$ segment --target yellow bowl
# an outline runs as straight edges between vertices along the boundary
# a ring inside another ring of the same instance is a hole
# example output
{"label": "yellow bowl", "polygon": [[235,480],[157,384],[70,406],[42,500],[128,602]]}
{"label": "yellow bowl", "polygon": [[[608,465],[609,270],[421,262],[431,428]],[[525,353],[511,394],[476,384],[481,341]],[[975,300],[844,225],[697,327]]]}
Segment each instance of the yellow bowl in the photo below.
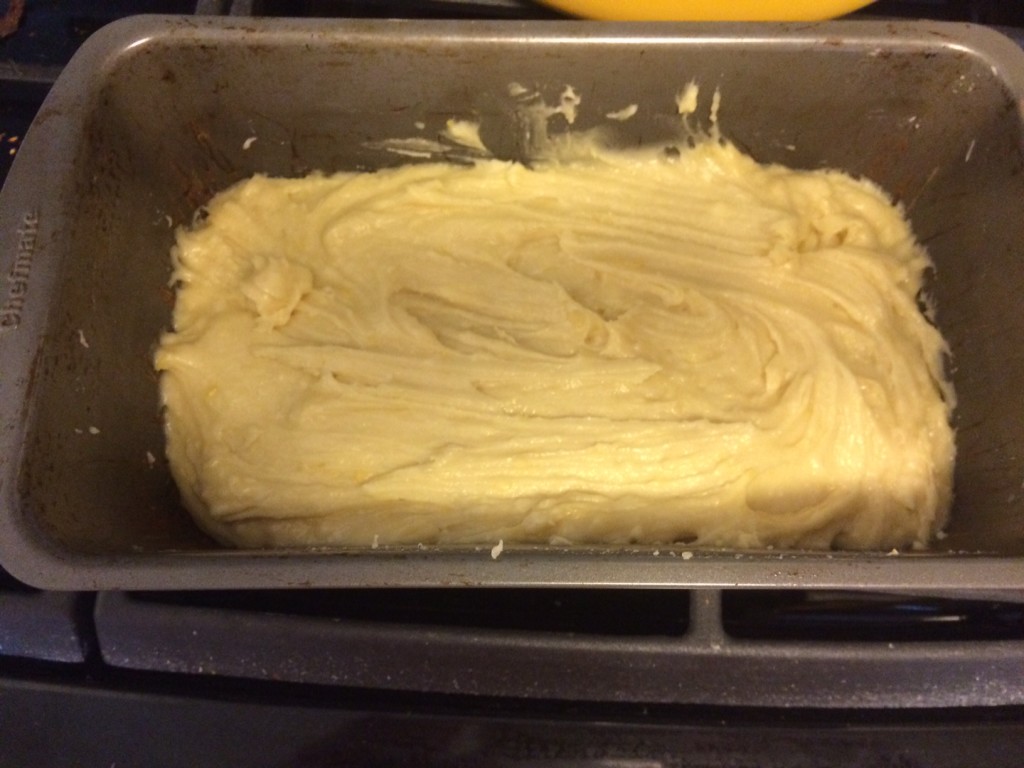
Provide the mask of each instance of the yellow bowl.
{"label": "yellow bowl", "polygon": [[874,0],[540,0],[545,4],[566,12],[583,17],[606,20],[639,21],[812,21],[836,17],[868,5]]}

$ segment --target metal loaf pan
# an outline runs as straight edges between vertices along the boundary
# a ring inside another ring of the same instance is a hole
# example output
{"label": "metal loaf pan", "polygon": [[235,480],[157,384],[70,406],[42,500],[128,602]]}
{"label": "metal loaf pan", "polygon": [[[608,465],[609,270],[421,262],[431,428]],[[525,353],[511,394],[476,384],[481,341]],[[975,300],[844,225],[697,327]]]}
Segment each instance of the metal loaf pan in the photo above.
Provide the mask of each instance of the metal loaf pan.
{"label": "metal loaf pan", "polygon": [[[88,41],[58,81],[31,129],[0,198],[0,378],[0,562],[28,584],[54,588],[200,588],[433,585],[583,585],[842,587],[927,590],[1024,588],[1024,293],[1023,53],[996,32],[970,26],[927,23],[827,23],[812,25],[633,25],[574,22],[534,23],[290,21],[139,17],[107,27]],[[511,81],[538,87],[552,100],[569,84],[583,97],[576,129],[596,125],[610,111],[638,101],[645,109],[615,128],[623,145],[664,140],[678,131],[673,97],[690,79],[702,84],[702,112],[719,87],[723,132],[758,159],[807,168],[834,167],[875,180],[903,202],[938,266],[933,291],[952,351],[959,402],[956,501],[948,536],[927,553],[685,552],[686,547],[616,549],[507,547],[496,560],[489,548],[258,552],[226,551],[200,533],[182,508],[166,467],[152,351],[170,316],[169,255],[174,230],[216,191],[254,172],[294,176],[311,170],[370,169],[410,160],[373,147],[381,139],[436,135],[451,116],[480,119],[484,138],[510,157],[518,152],[507,95]]]}

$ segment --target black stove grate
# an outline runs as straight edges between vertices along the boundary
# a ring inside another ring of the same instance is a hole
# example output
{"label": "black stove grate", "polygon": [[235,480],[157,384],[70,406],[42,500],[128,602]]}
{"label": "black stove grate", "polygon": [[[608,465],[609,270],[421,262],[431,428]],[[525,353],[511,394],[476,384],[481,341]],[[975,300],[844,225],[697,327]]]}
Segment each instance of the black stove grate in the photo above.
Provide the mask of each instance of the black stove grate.
{"label": "black stove grate", "polygon": [[[110,22],[129,15],[144,13],[192,13],[195,9],[195,0],[106,0],[102,2],[91,2],[87,0],[28,0],[16,32],[0,42],[0,61],[20,66],[56,65],[63,66],[89,35]],[[0,11],[7,6],[8,2],[0,2]]]}

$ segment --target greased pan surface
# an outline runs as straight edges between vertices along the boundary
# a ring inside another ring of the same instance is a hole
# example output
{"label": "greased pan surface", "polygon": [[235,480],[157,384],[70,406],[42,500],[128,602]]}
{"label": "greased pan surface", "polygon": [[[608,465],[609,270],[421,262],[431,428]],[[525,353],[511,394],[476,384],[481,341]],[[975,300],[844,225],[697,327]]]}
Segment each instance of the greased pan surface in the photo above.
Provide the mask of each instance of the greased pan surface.
{"label": "greased pan surface", "polygon": [[[967,25],[862,23],[733,25],[245,20],[138,17],[109,26],[90,39],[63,74],[35,120],[0,197],[0,456],[0,563],[20,579],[47,588],[173,589],[307,586],[578,585],[849,587],[935,589],[1024,589],[1024,317],[1018,299],[1024,286],[1023,53],[999,34]],[[926,553],[691,552],[685,546],[611,549],[506,546],[495,559],[490,547],[251,552],[226,550],[202,535],[183,510],[165,463],[153,347],[170,320],[169,255],[174,230],[216,191],[255,172],[295,176],[312,170],[373,169],[410,160],[380,148],[380,140],[437,135],[450,117],[478,119],[484,141],[509,158],[523,154],[507,89],[512,81],[538,88],[551,100],[571,84],[583,98],[575,128],[591,127],[625,104],[653,105],[614,129],[623,146],[666,140],[677,128],[673,97],[691,79],[702,85],[700,114],[706,115],[714,88],[721,91],[723,132],[759,160],[807,168],[829,166],[871,178],[901,200],[937,265],[938,322],[953,349],[958,431],[957,496],[947,537]]]}

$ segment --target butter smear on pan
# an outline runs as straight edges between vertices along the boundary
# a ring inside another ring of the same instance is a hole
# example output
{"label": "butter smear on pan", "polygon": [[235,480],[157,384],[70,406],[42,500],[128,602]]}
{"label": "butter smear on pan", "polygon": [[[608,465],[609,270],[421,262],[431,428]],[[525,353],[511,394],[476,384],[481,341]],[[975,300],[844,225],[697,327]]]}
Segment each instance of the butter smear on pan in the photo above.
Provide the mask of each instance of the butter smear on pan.
{"label": "butter smear on pan", "polygon": [[468,543],[686,543],[691,546],[881,549],[926,545],[945,522],[951,501],[954,440],[949,423],[954,397],[943,371],[946,344],[917,303],[928,261],[900,210],[877,187],[835,171],[797,171],[758,164],[727,142],[710,138],[679,150],[597,151],[570,161],[539,162],[533,167],[486,158],[464,166],[430,162],[381,171],[290,179],[250,178],[213,198],[204,221],[179,232],[173,254],[177,294],[173,325],[158,349],[170,464],[186,504],[203,528],[225,543],[248,547]]}

